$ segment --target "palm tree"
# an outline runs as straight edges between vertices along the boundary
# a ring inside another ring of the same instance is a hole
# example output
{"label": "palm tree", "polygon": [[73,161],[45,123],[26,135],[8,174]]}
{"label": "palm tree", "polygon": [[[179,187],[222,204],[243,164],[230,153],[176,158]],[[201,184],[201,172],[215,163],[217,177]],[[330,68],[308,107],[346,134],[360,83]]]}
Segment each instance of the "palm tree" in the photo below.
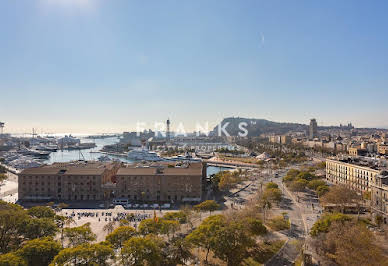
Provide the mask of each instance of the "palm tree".
{"label": "palm tree", "polygon": [[67,226],[67,227],[71,225],[72,223],[76,224],[75,220],[71,217],[62,216],[60,215],[56,215],[56,218],[55,216],[57,226],[61,229],[61,243],[63,248],[64,232],[64,227]]}

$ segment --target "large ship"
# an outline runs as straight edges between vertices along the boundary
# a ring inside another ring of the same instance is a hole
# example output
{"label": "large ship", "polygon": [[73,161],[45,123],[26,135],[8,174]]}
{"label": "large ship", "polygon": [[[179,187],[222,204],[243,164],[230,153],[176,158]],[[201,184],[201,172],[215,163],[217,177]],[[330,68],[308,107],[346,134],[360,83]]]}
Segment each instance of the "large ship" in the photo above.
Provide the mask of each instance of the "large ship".
{"label": "large ship", "polygon": [[156,152],[153,152],[143,148],[139,149],[134,149],[129,151],[127,155],[128,158],[132,160],[141,161],[143,160],[148,161],[159,161],[164,160],[158,156]]}

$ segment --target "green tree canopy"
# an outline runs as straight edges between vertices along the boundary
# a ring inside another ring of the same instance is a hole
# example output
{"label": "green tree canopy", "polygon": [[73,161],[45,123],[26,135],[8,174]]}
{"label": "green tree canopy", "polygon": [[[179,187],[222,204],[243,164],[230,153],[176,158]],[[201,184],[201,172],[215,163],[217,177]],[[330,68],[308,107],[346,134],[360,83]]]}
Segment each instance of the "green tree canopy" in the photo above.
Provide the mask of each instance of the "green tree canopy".
{"label": "green tree canopy", "polygon": [[329,187],[326,185],[320,185],[322,186],[318,186],[316,190],[318,196],[321,197],[329,191]]}
{"label": "green tree canopy", "polygon": [[207,200],[203,202],[194,206],[194,210],[199,211],[206,212],[204,211],[209,211],[211,214],[211,212],[216,210],[220,208],[220,205],[218,204],[213,200]]}
{"label": "green tree canopy", "polygon": [[280,189],[278,188],[268,188],[264,190],[263,197],[267,199],[272,202],[280,202],[282,197],[282,193]]}
{"label": "green tree canopy", "polygon": [[26,223],[24,226],[24,234],[26,238],[31,239],[46,237],[55,235],[58,229],[58,228],[56,224],[52,218],[31,218],[26,221]]}
{"label": "green tree canopy", "polygon": [[69,248],[64,249],[58,253],[58,254],[50,265],[54,266],[75,265],[89,265],[102,266],[109,265],[109,259],[114,259],[114,252],[111,246],[104,243],[99,243],[95,244],[84,244],[77,246]]}
{"label": "green tree canopy", "polygon": [[218,241],[217,236],[222,227],[226,226],[226,221],[224,215],[215,215],[207,218],[193,231],[188,235],[186,237],[187,240],[195,246],[203,248],[206,250],[206,256],[205,260],[207,263],[208,255],[210,250],[214,250]]}
{"label": "green tree canopy", "polygon": [[56,241],[51,238],[40,238],[34,239],[26,242],[26,244],[20,249],[15,252],[22,258],[27,262],[29,266],[48,266],[53,259],[58,253],[61,249],[61,245]]}
{"label": "green tree canopy", "polygon": [[320,179],[315,179],[310,181],[309,181],[307,185],[308,188],[314,190],[318,190],[316,189],[320,186],[322,186],[326,185],[326,182],[324,180]]}
{"label": "green tree canopy", "polygon": [[351,221],[352,219],[351,217],[340,213],[335,213],[331,214],[326,214],[323,216],[317,221],[315,223],[311,229],[310,234],[314,237],[318,236],[321,233],[327,233],[331,224],[334,222],[339,222],[344,223],[347,221]]}
{"label": "green tree canopy", "polygon": [[259,219],[256,219],[252,217],[247,217],[241,221],[247,228],[250,233],[257,236],[263,235],[267,233],[267,229]]}
{"label": "green tree canopy", "polygon": [[69,246],[73,246],[74,247],[79,245],[86,244],[96,239],[96,236],[92,231],[90,227],[90,223],[85,223],[84,225],[77,227],[69,228],[65,228],[64,230],[64,234],[65,238],[69,241]]}
{"label": "green tree canopy", "polygon": [[20,206],[13,204],[7,203],[3,201],[0,201],[0,253],[5,253],[10,251],[15,250],[20,247],[20,245],[24,239],[25,226],[30,218],[24,210]]}
{"label": "green tree canopy", "polygon": [[147,237],[132,237],[131,239],[125,242],[121,251],[121,256],[122,264],[125,265],[142,266],[146,264],[151,265],[156,265],[160,262],[161,258],[161,249],[157,243],[151,238]]}
{"label": "green tree canopy", "polygon": [[111,243],[114,248],[117,249],[118,249],[122,248],[123,243],[136,235],[136,231],[133,227],[127,226],[121,226],[117,228],[113,231],[113,232],[106,236],[106,240]]}
{"label": "green tree canopy", "polygon": [[187,213],[183,211],[180,211],[176,212],[168,212],[164,214],[163,219],[168,220],[173,220],[177,221],[182,224],[183,224],[187,222]]}
{"label": "green tree canopy", "polygon": [[0,266],[26,266],[28,265],[26,261],[21,257],[14,253],[5,253],[7,254],[0,255]]}
{"label": "green tree canopy", "polygon": [[31,216],[37,218],[53,218],[55,217],[55,213],[51,208],[44,206],[36,206],[27,210],[27,213]]}
{"label": "green tree canopy", "polygon": [[192,253],[191,252],[192,244],[188,241],[185,239],[179,238],[175,238],[170,241],[170,243],[166,251],[165,252],[165,256],[167,261],[164,263],[167,265],[186,265],[186,263],[189,259],[193,257]]}
{"label": "green tree canopy", "polygon": [[145,219],[141,221],[138,227],[138,231],[143,235],[154,234],[158,235],[161,231],[161,224],[158,218],[158,221],[156,221],[152,218],[148,219]]}
{"label": "green tree canopy", "polygon": [[266,187],[267,189],[278,188],[278,185],[277,184],[273,182],[270,182],[266,184]]}
{"label": "green tree canopy", "polygon": [[239,265],[244,258],[247,257],[247,253],[250,248],[253,247],[256,242],[251,233],[248,231],[243,223],[239,222],[231,221],[227,225],[220,228],[215,237],[215,246],[213,249],[215,256],[227,262],[227,265],[230,266]]}

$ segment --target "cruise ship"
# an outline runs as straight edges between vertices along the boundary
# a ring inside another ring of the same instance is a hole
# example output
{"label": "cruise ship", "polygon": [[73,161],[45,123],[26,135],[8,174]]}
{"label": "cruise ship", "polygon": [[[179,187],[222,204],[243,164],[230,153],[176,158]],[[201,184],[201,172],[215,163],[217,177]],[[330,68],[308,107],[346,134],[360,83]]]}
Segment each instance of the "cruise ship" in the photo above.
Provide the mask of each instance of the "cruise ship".
{"label": "cruise ship", "polygon": [[146,149],[133,149],[128,152],[127,157],[132,160],[141,161],[143,160],[148,161],[159,161],[164,160],[158,156],[156,152],[153,152]]}

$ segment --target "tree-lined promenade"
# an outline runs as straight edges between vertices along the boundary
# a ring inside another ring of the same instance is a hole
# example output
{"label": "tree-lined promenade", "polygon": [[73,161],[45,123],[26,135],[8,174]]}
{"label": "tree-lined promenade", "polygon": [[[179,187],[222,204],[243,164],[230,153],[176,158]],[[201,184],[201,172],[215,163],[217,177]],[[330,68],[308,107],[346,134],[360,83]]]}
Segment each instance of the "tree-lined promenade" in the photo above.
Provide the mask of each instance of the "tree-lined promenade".
{"label": "tree-lined promenade", "polygon": [[[178,211],[167,212],[162,214],[156,211],[137,222],[135,227],[129,215],[120,215],[120,219],[108,221],[103,228],[105,237],[97,237],[90,223],[83,223],[81,218],[75,226],[74,216],[61,216],[62,212],[53,210],[50,206],[39,206],[26,210],[17,205],[1,202],[0,209],[0,265],[181,265],[198,263],[212,265],[257,265],[267,263],[271,265],[291,265],[302,252],[313,255],[315,263],[319,260],[340,265],[353,265],[354,260],[367,261],[367,256],[373,255],[375,259],[368,261],[374,265],[384,265],[384,254],[380,246],[376,244],[374,235],[366,228],[374,223],[359,214],[325,214],[313,224],[305,225],[319,207],[317,202],[312,204],[306,195],[314,193],[322,204],[336,204],[339,212],[346,212],[345,206],[360,200],[359,195],[342,187],[330,186],[316,173],[325,166],[319,164],[289,170],[282,179],[262,173],[257,170],[249,171],[241,170],[221,172],[211,177],[212,187],[227,199],[226,203],[208,200],[192,207],[187,206]],[[373,250],[373,254],[365,251],[352,258],[344,258],[341,254],[348,252],[363,244]],[[350,243],[346,244],[349,238],[340,238],[341,234],[354,234],[358,230],[364,238],[353,236]],[[242,199],[241,203],[228,199]],[[339,225],[346,225],[346,230]],[[308,241],[302,246],[306,237]]]}
{"label": "tree-lined promenade", "polygon": [[[150,218],[141,221],[135,229],[125,215],[120,221],[110,222],[104,226],[107,236],[101,241],[97,241],[97,236],[88,222],[74,227],[76,217],[62,216],[49,206],[39,206],[26,210],[17,205],[1,202],[0,215],[0,265],[104,265],[108,264],[127,265],[176,265],[199,261],[206,263],[212,261],[220,265],[236,265],[246,263],[263,263],[271,257],[281,246],[284,241],[280,238],[269,237],[271,230],[278,230],[276,222],[267,214],[272,205],[277,205],[281,197],[281,191],[269,183],[264,192],[257,190],[257,195],[242,209],[231,210],[221,206],[213,200],[205,201],[191,208],[184,208],[179,211],[165,213],[161,218],[156,211]],[[249,177],[246,171],[237,171],[233,173],[228,171],[219,175],[217,186],[221,183],[221,188],[225,190],[237,186]]]}

